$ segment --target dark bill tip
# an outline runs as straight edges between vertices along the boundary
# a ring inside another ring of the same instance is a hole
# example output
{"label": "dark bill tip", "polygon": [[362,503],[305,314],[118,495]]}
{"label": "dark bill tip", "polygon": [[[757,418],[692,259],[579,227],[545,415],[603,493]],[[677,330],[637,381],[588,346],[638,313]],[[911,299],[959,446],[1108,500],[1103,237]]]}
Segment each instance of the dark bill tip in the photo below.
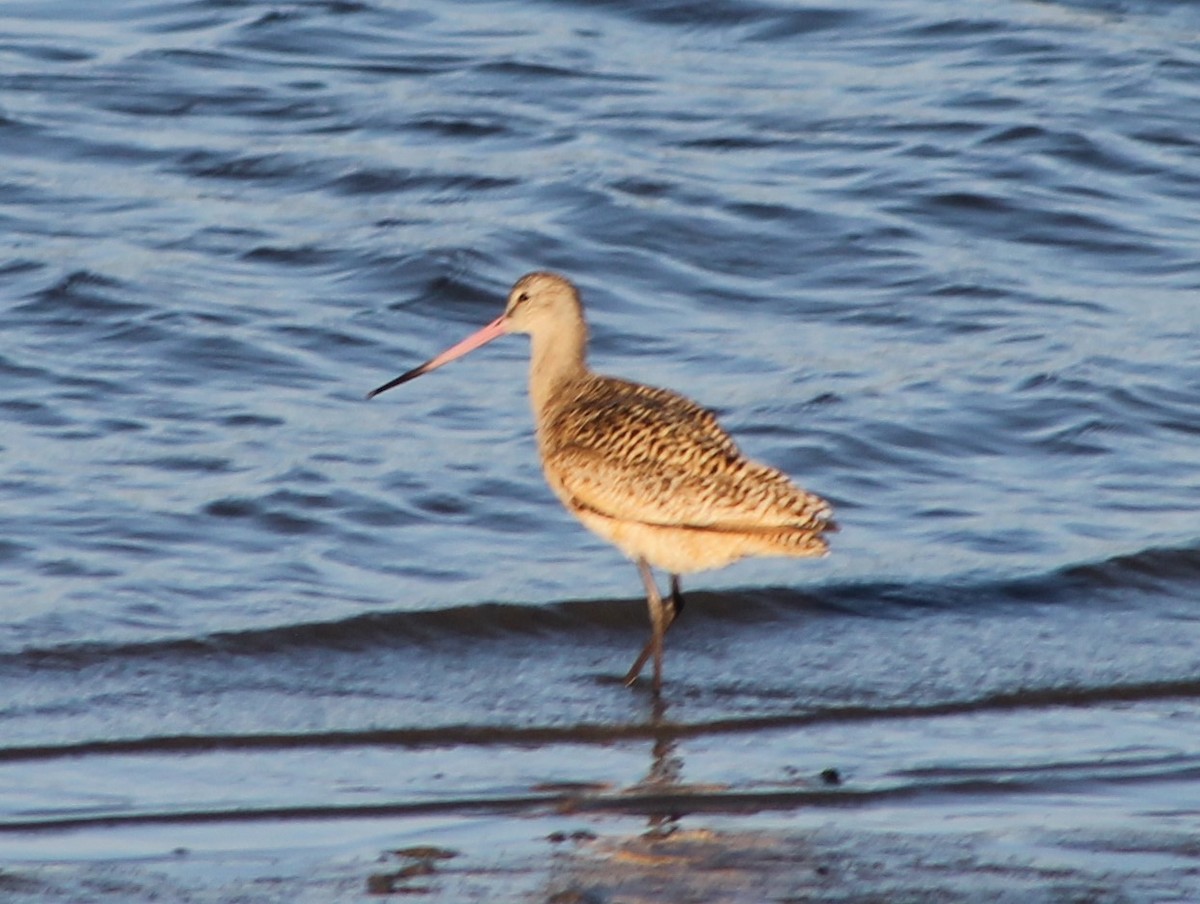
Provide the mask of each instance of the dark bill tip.
{"label": "dark bill tip", "polygon": [[370,391],[365,398],[369,400],[384,392],[411,380],[425,373],[427,369],[427,364],[423,364]]}

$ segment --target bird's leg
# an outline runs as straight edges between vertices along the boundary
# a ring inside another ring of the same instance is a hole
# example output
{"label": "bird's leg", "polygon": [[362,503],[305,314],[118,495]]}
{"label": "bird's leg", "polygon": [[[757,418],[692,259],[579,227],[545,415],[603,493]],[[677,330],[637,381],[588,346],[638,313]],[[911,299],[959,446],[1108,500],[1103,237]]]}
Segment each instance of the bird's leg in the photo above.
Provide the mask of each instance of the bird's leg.
{"label": "bird's leg", "polygon": [[[679,575],[671,574],[671,594],[670,599],[672,606],[667,612],[666,620],[664,626],[664,634],[683,611],[686,602],[681,592]],[[653,653],[655,640],[653,634],[635,662],[625,677],[626,686],[632,685]]]}
{"label": "bird's leg", "polygon": [[679,575],[675,574],[671,574],[671,592],[672,612],[667,627],[669,627],[682,612],[685,606],[685,602],[681,591]]}
{"label": "bird's leg", "polygon": [[648,563],[643,559],[638,559],[637,564],[647,592],[647,600],[651,625],[651,637],[624,679],[625,686],[631,686],[637,679],[647,660],[656,654],[656,678],[661,681],[661,636],[665,631],[666,609]]}
{"label": "bird's leg", "polygon": [[[685,601],[680,588],[679,575],[671,574],[671,594],[670,599],[672,606],[667,612],[667,616],[664,628],[664,635],[684,609]],[[626,686],[631,685],[640,673],[646,662],[653,655],[654,641],[653,635],[643,649],[625,679]]]}
{"label": "bird's leg", "polygon": [[[631,686],[651,656],[655,656],[655,690],[661,688],[661,673],[662,639],[666,632],[683,610],[685,604],[680,587],[679,575],[671,574],[671,583],[670,610],[666,607],[659,593],[648,564],[639,559],[638,564],[647,590],[652,630],[651,637],[624,679],[626,686]],[[661,632],[657,629],[661,621]]]}

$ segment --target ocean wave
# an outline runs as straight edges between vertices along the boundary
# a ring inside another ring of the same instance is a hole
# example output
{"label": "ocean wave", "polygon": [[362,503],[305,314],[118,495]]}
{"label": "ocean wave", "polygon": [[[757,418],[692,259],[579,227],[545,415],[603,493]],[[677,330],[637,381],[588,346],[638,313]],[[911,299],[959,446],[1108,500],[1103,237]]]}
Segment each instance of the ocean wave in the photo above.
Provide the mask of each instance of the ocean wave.
{"label": "ocean wave", "polygon": [[[646,617],[642,599],[629,598],[567,601],[546,605],[488,602],[424,610],[363,613],[347,618],[134,642],[80,643],[27,647],[0,655],[0,671],[50,668],[73,669],[109,660],[168,657],[257,656],[304,650],[349,651],[460,639],[501,638],[507,635],[555,635],[597,630],[627,632],[643,630]],[[980,611],[989,607],[1035,604],[1050,605],[1093,605],[1100,594],[1120,593],[1122,598],[1136,604],[1129,591],[1158,597],[1190,592],[1200,581],[1200,547],[1154,548],[1088,563],[1071,565],[1034,576],[970,581],[950,579],[941,583],[849,583],[802,590],[781,587],[686,593],[689,620],[740,621],[788,621],[815,616],[886,618],[916,617],[924,610]]]}

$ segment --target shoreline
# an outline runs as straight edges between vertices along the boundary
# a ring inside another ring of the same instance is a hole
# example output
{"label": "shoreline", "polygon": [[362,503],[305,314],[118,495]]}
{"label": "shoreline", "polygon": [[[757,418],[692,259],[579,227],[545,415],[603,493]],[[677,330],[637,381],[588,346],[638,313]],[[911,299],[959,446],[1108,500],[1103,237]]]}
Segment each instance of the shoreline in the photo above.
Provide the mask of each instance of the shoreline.
{"label": "shoreline", "polygon": [[954,791],[914,800],[877,800],[859,807],[810,805],[746,813],[703,812],[672,816],[657,805],[636,816],[634,800],[623,813],[582,806],[511,815],[484,813],[380,818],[263,821],[258,823],[148,825],[7,834],[0,842],[0,897],[10,904],[194,902],[257,904],[417,898],[434,904],[485,901],[585,904],[683,901],[713,904],[753,901],[873,902],[1182,902],[1200,899],[1200,814],[1167,816],[1144,805],[1195,793],[1190,782],[1155,782],[1153,787],[1026,791],[1004,796]]}

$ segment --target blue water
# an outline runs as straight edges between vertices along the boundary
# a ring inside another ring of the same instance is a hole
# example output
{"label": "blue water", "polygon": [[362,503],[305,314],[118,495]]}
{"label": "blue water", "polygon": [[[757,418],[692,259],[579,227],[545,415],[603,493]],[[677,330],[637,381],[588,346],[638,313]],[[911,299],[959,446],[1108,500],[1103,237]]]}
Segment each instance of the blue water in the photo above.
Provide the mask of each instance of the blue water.
{"label": "blue water", "polygon": [[[860,788],[905,788],[950,779],[975,749],[943,738],[933,750],[900,743],[897,717],[935,733],[945,719],[980,719],[980,731],[1017,745],[987,768],[1085,763],[1099,782],[1120,780],[1121,762],[1150,758],[1152,778],[1174,781],[1200,766],[1200,6],[1166,2],[428,3],[8,2],[0,12],[0,829],[347,804],[339,758],[384,748],[370,793],[353,792],[352,805],[453,799],[560,781],[639,779],[614,757],[653,738],[646,694],[618,684],[647,631],[636,569],[569,519],[541,480],[525,391],[524,341],[509,339],[367,404],[364,391],[419,363],[499,313],[508,285],[531,268],[567,272],[584,292],[597,370],[679,390],[714,409],[750,455],[785,470],[834,504],[841,531],[821,562],[756,560],[685,581],[690,607],[667,643],[665,715],[688,763],[687,738],[760,738],[851,722],[895,758],[877,764],[831,742],[800,769],[837,764]],[[1049,753],[1044,720],[1092,719],[1077,747]],[[708,777],[741,789],[761,780],[718,759]],[[395,761],[441,752],[392,787]],[[243,799],[223,782],[180,777],[241,776],[257,790]],[[1200,788],[1186,782],[1178,812],[1200,812]],[[487,773],[497,743],[511,754],[507,768]]]}

